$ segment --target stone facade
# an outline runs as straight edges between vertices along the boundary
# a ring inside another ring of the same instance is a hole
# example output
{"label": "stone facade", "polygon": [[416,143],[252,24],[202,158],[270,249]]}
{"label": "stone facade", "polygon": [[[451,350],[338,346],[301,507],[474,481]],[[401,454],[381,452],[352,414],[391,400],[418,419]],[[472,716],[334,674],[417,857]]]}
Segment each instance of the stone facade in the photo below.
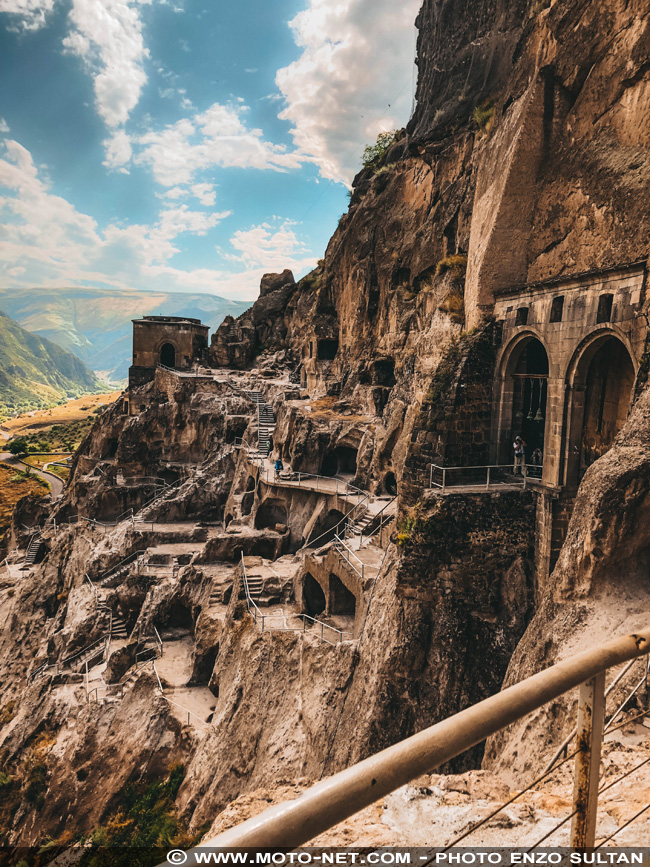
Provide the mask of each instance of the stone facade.
{"label": "stone facade", "polygon": [[203,358],[208,348],[208,326],[204,326],[198,319],[178,317],[149,316],[138,320],[133,320],[133,363],[129,371],[129,387],[136,387],[152,380],[158,364],[183,371],[189,370],[195,362]]}
{"label": "stone facade", "polygon": [[[607,450],[626,419],[631,403],[635,380],[645,348],[647,322],[642,313],[645,299],[646,267],[644,263],[499,292],[493,310],[502,338],[496,362],[491,441],[493,463],[506,463],[511,459],[513,437],[529,429],[529,446],[538,445],[543,452],[543,479],[545,486],[575,488],[587,466]],[[525,416],[538,415],[544,418],[527,423]]]}

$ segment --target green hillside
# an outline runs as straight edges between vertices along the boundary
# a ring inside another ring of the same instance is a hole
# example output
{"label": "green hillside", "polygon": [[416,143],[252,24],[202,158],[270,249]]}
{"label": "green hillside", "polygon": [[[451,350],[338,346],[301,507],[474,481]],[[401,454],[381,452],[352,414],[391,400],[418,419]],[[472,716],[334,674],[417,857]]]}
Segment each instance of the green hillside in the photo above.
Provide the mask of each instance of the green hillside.
{"label": "green hillside", "polygon": [[5,417],[16,411],[25,411],[62,402],[69,398],[93,392],[101,392],[106,387],[80,359],[49,340],[28,332],[0,310],[0,417]]}
{"label": "green hillside", "polygon": [[198,318],[215,330],[227,315],[239,316],[251,303],[230,300],[214,295],[195,293],[148,292],[135,290],[88,288],[75,288],[54,289],[33,288],[25,289],[0,288],[0,308],[30,332],[51,340],[80,358],[94,371],[99,371],[110,380],[117,381],[126,378],[131,361],[132,343],[132,319],[147,315],[188,316]]}

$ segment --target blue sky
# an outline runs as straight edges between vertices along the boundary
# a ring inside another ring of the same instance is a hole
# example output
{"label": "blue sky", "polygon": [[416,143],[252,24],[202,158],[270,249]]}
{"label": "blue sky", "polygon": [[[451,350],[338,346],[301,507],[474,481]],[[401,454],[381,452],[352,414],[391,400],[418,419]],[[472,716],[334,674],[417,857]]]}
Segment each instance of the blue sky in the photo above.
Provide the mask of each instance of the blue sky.
{"label": "blue sky", "polygon": [[202,291],[245,300],[256,298],[262,273],[291,267],[298,278],[320,258],[347,202],[347,186],[359,167],[363,148],[378,132],[404,125],[411,113],[414,84],[415,20],[420,0],[237,0],[0,0],[0,283],[3,287],[91,285],[174,291]]}

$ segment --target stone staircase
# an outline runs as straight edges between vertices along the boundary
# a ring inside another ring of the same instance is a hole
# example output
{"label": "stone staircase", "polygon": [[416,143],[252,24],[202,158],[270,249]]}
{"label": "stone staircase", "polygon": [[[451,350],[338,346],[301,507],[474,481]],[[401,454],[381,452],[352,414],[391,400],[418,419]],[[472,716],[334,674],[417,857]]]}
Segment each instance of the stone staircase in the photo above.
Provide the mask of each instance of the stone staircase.
{"label": "stone staircase", "polygon": [[111,637],[118,640],[122,639],[126,640],[128,637],[128,633],[125,621],[120,615],[113,614],[111,622]]}
{"label": "stone staircase", "polygon": [[247,392],[247,396],[256,403],[258,412],[258,450],[261,455],[266,457],[267,451],[267,445],[269,438],[274,432],[276,422],[272,406],[265,401],[264,396],[261,391],[255,390]]}
{"label": "stone staircase", "polygon": [[31,566],[35,564],[43,544],[42,535],[38,530],[31,538],[27,548],[24,561],[27,566]]}

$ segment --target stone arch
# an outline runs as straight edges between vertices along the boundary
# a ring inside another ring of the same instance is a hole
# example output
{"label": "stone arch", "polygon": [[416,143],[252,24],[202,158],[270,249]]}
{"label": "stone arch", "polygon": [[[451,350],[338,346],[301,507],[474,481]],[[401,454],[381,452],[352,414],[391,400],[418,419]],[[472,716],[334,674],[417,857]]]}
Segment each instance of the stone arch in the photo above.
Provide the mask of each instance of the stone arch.
{"label": "stone arch", "polygon": [[259,529],[274,528],[278,524],[286,525],[288,516],[287,511],[286,502],[280,498],[274,497],[269,497],[260,504],[255,515],[255,528]]}
{"label": "stone arch", "polygon": [[608,451],[626,419],[632,402],[636,372],[634,357],[626,340],[611,327],[597,330],[583,341],[576,350],[567,370],[565,400],[565,435],[563,452],[564,484],[570,487],[577,486],[590,465]]}
{"label": "stone arch", "polygon": [[326,599],[323,590],[318,582],[311,573],[307,572],[304,577],[302,590],[303,606],[303,612],[312,617],[317,617],[325,611],[326,607]]}
{"label": "stone arch", "polygon": [[344,515],[339,509],[330,509],[322,520],[319,520],[310,535],[308,546],[312,545],[315,541],[318,547],[326,544],[334,539],[335,528],[344,519]]}
{"label": "stone arch", "polygon": [[497,462],[505,464],[511,462],[513,438],[520,435],[527,444],[527,458],[538,448],[543,452],[547,432],[551,426],[550,417],[551,413],[547,411],[548,381],[552,366],[548,348],[539,334],[532,328],[517,335],[503,351],[499,368],[498,394],[498,417]]}
{"label": "stone arch", "polygon": [[338,474],[342,473],[355,475],[357,467],[357,449],[350,446],[338,446],[333,450],[329,451],[324,455],[321,466],[321,471],[322,475],[332,477]]}
{"label": "stone arch", "polygon": [[166,341],[160,346],[159,359],[161,364],[172,369],[176,367],[176,348],[173,343]]}

